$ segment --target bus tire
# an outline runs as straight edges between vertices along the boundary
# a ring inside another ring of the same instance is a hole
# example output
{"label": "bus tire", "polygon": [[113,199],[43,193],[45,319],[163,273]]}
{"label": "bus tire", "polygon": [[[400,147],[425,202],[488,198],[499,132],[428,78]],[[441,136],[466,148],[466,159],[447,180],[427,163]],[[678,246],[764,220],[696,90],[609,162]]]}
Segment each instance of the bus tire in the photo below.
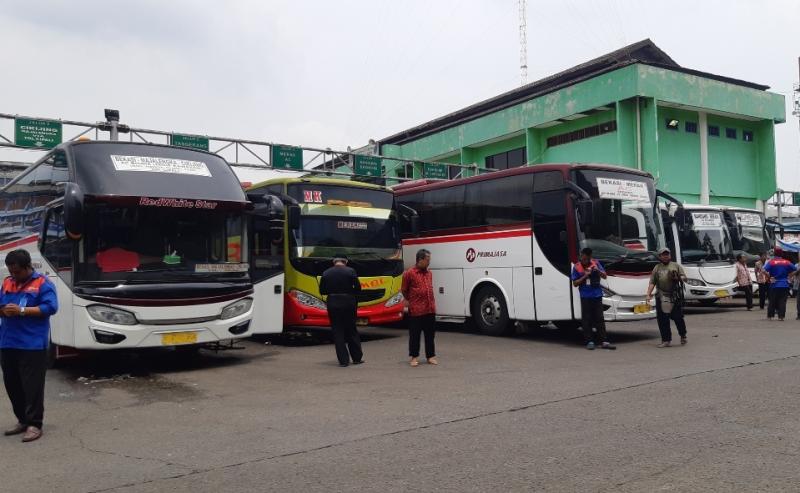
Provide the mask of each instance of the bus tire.
{"label": "bus tire", "polygon": [[498,288],[492,285],[486,285],[480,289],[474,297],[471,309],[473,321],[479,332],[492,336],[501,336],[509,334],[513,326],[510,322],[508,314],[507,304],[502,294]]}
{"label": "bus tire", "polygon": [[47,369],[53,369],[58,367],[60,361],[57,357],[57,345],[50,340],[47,348],[46,361],[46,365]]}

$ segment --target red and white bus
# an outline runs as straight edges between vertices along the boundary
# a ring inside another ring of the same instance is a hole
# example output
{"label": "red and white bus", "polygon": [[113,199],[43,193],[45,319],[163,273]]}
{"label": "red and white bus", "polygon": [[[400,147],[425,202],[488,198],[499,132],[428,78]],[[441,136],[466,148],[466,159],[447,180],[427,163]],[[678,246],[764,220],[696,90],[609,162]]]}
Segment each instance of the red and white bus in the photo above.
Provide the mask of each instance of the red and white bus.
{"label": "red and white bus", "polygon": [[631,169],[601,165],[549,164],[518,168],[451,181],[422,181],[400,184],[395,187],[398,203],[417,213],[404,217],[403,254],[407,266],[413,265],[416,251],[422,248],[430,250],[438,320],[457,321],[472,317],[481,331],[493,335],[506,334],[513,326],[512,321],[554,322],[560,326],[574,326],[580,318],[580,304],[577,291],[570,283],[571,269],[583,247],[591,247],[610,275],[603,285],[606,320],[615,321],[651,318],[655,315],[653,306],[644,303],[650,273],[657,261],[656,250],[665,244],[653,179],[649,174]]}

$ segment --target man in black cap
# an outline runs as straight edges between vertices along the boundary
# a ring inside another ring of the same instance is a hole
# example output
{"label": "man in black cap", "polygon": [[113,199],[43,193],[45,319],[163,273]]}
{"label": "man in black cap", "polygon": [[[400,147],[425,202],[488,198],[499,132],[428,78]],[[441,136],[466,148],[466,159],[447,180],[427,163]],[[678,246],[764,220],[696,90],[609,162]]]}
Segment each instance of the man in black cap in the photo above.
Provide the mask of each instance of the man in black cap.
{"label": "man in black cap", "polygon": [[338,360],[341,367],[348,367],[351,357],[353,364],[363,364],[363,355],[359,335],[356,328],[357,300],[355,295],[361,291],[361,286],[355,270],[347,266],[347,259],[343,256],[332,259],[334,264],[323,273],[320,283],[320,293],[327,296],[327,309],[330,322]]}
{"label": "man in black cap", "polygon": [[657,286],[658,292],[656,299],[657,322],[661,335],[661,342],[657,347],[662,348],[671,347],[672,334],[670,326],[670,320],[674,321],[681,340],[681,345],[685,345],[687,341],[687,332],[682,310],[682,284],[687,278],[682,266],[671,260],[671,251],[665,247],[658,250],[659,264],[655,266],[651,274],[650,280],[646,295],[646,300],[649,304],[653,291]]}

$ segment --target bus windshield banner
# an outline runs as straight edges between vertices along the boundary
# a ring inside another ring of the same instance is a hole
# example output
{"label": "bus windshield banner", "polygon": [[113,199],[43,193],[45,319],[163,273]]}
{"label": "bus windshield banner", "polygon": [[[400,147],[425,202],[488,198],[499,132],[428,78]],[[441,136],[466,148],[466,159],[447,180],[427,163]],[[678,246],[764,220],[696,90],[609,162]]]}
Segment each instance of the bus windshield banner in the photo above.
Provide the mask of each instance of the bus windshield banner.
{"label": "bus windshield banner", "polygon": [[736,212],[735,215],[737,221],[741,226],[746,227],[755,227],[759,228],[762,226],[761,219],[760,215],[755,213],[748,213]]}
{"label": "bus windshield banner", "polygon": [[722,222],[719,213],[713,212],[692,212],[692,219],[695,227],[706,228],[714,228],[722,226]]}
{"label": "bus windshield banner", "polygon": [[132,156],[110,155],[111,159],[117,171],[138,171],[187,175],[211,177],[211,173],[205,163],[197,161],[169,158],[138,156]]}
{"label": "bus windshield banner", "polygon": [[641,202],[650,202],[649,192],[646,183],[638,181],[597,177],[597,184],[600,198],[606,199]]}

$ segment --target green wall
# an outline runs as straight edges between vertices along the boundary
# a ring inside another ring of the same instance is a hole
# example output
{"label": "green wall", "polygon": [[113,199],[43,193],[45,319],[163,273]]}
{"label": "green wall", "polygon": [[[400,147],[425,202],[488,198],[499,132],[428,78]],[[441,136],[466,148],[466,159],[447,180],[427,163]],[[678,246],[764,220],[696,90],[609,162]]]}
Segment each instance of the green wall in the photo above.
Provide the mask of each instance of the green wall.
{"label": "green wall", "polygon": [[[659,106],[658,111],[657,125],[659,164],[655,175],[658,188],[668,192],[677,192],[696,195],[700,195],[700,144],[699,133],[689,133],[685,131],[685,125],[687,121],[698,123],[698,113]],[[667,119],[679,119],[679,130],[668,130],[666,124]]]}

